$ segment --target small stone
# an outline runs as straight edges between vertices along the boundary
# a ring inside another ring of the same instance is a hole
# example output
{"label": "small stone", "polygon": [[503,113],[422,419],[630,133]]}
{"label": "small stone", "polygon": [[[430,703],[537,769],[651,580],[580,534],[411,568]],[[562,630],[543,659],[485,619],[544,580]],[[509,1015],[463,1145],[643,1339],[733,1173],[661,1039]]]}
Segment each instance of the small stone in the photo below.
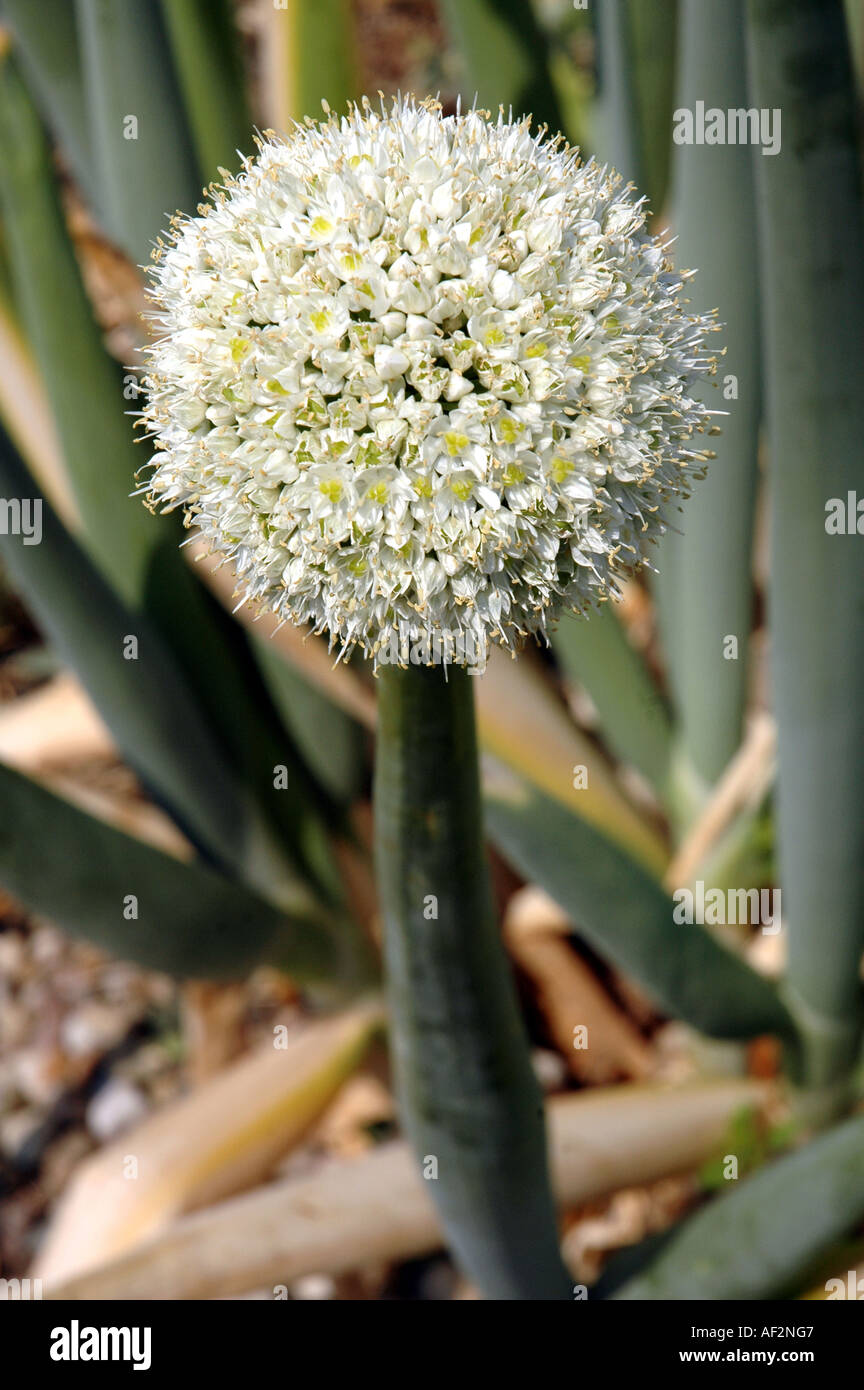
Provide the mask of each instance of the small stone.
{"label": "small stone", "polygon": [[67,1015],[61,1026],[61,1043],[69,1057],[79,1057],[104,1053],[119,1042],[128,1029],[129,1021],[125,1010],[96,1001],[90,1001],[83,1004]]}
{"label": "small stone", "polygon": [[104,1142],[114,1138],[144,1118],[148,1111],[147,1101],[138,1088],[123,1080],[111,1079],[94,1096],[87,1107],[86,1122],[90,1133],[97,1139]]}
{"label": "small stone", "polygon": [[335,1282],[330,1276],[322,1274],[310,1274],[294,1281],[290,1286],[291,1299],[303,1301],[325,1301],[333,1298],[335,1291]]}

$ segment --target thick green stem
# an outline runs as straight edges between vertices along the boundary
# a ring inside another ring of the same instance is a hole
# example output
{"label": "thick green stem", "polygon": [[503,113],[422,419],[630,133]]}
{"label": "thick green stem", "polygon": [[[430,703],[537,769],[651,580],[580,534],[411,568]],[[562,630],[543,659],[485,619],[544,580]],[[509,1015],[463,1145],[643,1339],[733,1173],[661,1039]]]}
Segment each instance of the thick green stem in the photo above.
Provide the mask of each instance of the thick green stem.
{"label": "thick green stem", "polygon": [[611,163],[615,170],[641,190],[644,184],[633,75],[632,35],[630,29],[626,0],[605,0],[604,4],[593,10],[597,45],[597,91],[594,106],[593,150],[601,161]]}
{"label": "thick green stem", "polygon": [[252,123],[245,96],[241,45],[230,0],[162,0],[161,7],[196,152],[199,171],[204,183],[216,179],[221,165],[232,169],[236,163],[238,150],[248,152],[252,141]]}
{"label": "thick green stem", "polygon": [[864,718],[860,694],[864,678],[864,568],[855,499],[861,494],[864,384],[861,361],[861,324],[864,317],[864,226],[854,88],[841,0],[749,0],[749,49],[753,107],[782,114],[782,149],[773,157],[755,153],[763,293],[770,458],[772,561],[770,593],[774,698],[778,722],[780,866],[789,943],[787,987],[804,1041],[802,1080],[812,1088],[842,1081],[854,1064],[862,1033],[862,997],[859,969],[864,943]]}
{"label": "thick green stem", "polygon": [[[718,306],[722,328],[715,350],[723,349],[717,383],[704,384],[700,394],[714,410],[727,412],[719,439],[710,441],[718,456],[680,514],[677,505],[670,508],[671,531],[661,540],[656,597],[678,727],[672,770],[673,814],[678,830],[685,833],[740,745],[748,690],[748,647],[753,605],[752,558],[761,398],[757,267],[753,247],[756,234],[752,151],[745,144],[674,146],[672,224],[677,239],[673,254],[678,268],[699,267],[689,295],[693,308],[706,313]],[[744,0],[683,0],[677,107],[692,112],[700,100],[710,109],[730,110],[747,108]]]}
{"label": "thick green stem", "polygon": [[392,1019],[392,1038],[402,1118],[457,1260],[488,1299],[561,1299],[569,1297],[569,1278],[560,1258],[548,1176],[541,1096],[533,1072],[514,987],[494,916],[484,852],[471,678],[462,670],[415,667],[384,669],[379,681],[379,724],[375,792],[377,861]]}

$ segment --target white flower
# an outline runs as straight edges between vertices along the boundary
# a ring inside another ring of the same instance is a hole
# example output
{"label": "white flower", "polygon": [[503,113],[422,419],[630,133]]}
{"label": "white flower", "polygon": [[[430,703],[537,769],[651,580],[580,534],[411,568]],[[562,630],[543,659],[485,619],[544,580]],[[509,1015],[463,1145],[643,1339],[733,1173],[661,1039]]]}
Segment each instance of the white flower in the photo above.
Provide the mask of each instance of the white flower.
{"label": "white flower", "polygon": [[680,303],[684,277],[671,270],[663,244],[645,235],[642,207],[607,169],[581,160],[563,141],[532,136],[527,122],[491,121],[479,111],[445,118],[434,104],[399,101],[378,114],[368,107],[269,140],[198,216],[176,222],[172,244],[157,253],[153,288],[164,333],[151,349],[145,422],[156,443],[149,497],[166,508],[182,505],[214,549],[232,559],[245,597],[381,660],[397,645],[446,634],[459,651],[494,640],[510,648],[545,629],[561,608],[583,610],[612,592],[662,530],[661,504],[688,488],[709,455],[695,447],[711,413],[691,392],[713,364],[703,350],[711,320],[688,316]]}

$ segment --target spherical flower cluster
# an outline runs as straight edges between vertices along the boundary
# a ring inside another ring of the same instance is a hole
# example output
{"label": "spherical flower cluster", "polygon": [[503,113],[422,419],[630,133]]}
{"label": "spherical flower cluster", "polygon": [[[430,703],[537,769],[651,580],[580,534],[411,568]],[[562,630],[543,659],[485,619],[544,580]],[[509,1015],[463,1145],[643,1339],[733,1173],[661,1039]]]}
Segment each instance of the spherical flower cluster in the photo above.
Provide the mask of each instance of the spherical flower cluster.
{"label": "spherical flower cluster", "polygon": [[376,113],[368,107],[261,142],[258,155],[193,218],[175,221],[171,245],[157,250],[153,289],[163,334],[151,349],[144,420],[157,446],[147,487],[154,505],[183,506],[213,549],[232,560],[243,596],[382,662],[421,639],[449,639],[451,657],[485,651],[489,638],[511,648],[545,628],[561,607],[582,610],[612,591],[662,529],[662,503],[687,487],[707,456],[694,447],[711,414],[691,391],[712,364],[702,346],[711,321],[687,315],[680,302],[684,279],[669,266],[664,245],[644,233],[644,211],[613,173],[528,126],[475,111],[445,118],[435,104],[398,101]]}

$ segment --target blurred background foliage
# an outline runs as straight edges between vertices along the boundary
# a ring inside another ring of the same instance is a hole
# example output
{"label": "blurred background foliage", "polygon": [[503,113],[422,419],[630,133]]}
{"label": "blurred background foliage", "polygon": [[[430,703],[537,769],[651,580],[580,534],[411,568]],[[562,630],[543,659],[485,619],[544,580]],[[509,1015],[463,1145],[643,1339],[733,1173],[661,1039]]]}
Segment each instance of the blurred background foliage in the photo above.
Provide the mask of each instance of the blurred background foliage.
{"label": "blurred background foliage", "polygon": [[[302,1122],[321,1112],[381,1024],[351,1001],[375,988],[378,971],[368,815],[376,690],[361,662],[333,665],[321,640],[234,609],[232,577],[181,540],[177,518],[151,515],[132,494],[145,454],[133,431],[145,330],[141,271],[175,211],[194,213],[203,187],[255,151],[255,137],[383,89],[526,113],[618,169],[646,198],[650,230],[674,234],[673,258],[698,270],[693,306],[718,311],[724,349],[712,402],[724,415],[715,461],[659,547],[656,567],[588,620],[564,617],[548,651],[494,660],[476,686],[488,827],[497,891],[537,1040],[564,1055],[591,999],[615,1041],[609,1079],[660,1076],[650,1044],[664,1019],[686,1024],[691,1068],[786,1078],[795,1085],[793,1145],[854,1109],[860,1085],[864,738],[860,727],[864,594],[858,536],[827,536],[824,504],[858,485],[864,422],[860,92],[864,6],[857,0],[535,0],[41,0],[1,0],[0,28],[0,495],[43,500],[43,543],[0,534],[0,787],[0,883],[21,906],[113,955],[188,982],[237,979],[264,962],[306,989],[307,1008],[334,1004],[350,1032],[322,1045],[326,1076]],[[773,1167],[701,1208],[621,1296],[747,1298],[804,1290],[812,1263],[864,1217],[864,1119],[853,1117],[780,1160],[756,1094],[722,1115],[745,1168]],[[701,101],[724,110],[752,106],[782,110],[782,152],[674,144],[673,112]],[[707,889],[783,888],[783,929],[766,935],[744,925],[676,925],[671,894],[701,881]],[[79,787],[62,762],[75,745],[120,761],[136,778],[133,800]],[[246,1173],[264,1173],[268,1154],[292,1142],[264,1085]],[[166,1161],[176,1200],[164,1219],[202,1201],[200,1185]],[[701,1156],[670,1130],[667,1172],[717,1159],[712,1142]],[[116,1222],[88,1256],[96,1264],[127,1249]],[[537,944],[555,956],[562,986],[553,996]],[[631,1088],[616,1086],[606,1099],[627,1118]],[[47,1263],[56,1279],[78,1272],[80,1258]],[[530,923],[513,926],[514,902],[529,893]],[[785,1219],[804,1202],[811,1216],[804,1234]],[[242,1184],[231,1170],[208,1196],[225,1196]],[[717,1260],[699,1274],[692,1253],[714,1248]],[[754,1105],[768,1129],[752,1141]]]}

